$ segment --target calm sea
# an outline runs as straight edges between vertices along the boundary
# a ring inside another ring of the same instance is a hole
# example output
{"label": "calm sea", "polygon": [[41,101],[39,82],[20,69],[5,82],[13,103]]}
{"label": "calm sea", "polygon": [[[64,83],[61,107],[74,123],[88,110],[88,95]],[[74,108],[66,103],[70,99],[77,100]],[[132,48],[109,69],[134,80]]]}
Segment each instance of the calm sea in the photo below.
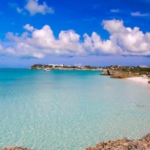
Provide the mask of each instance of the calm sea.
{"label": "calm sea", "polygon": [[100,76],[101,71],[58,71],[54,70],[47,72],[40,70],[18,69],[0,69],[0,148],[9,145],[15,145],[22,146],[39,150],[85,150],[87,146],[94,145],[100,141],[126,137],[130,138],[139,138],[150,132],[150,86],[136,83],[126,80],[111,79],[105,76]]}

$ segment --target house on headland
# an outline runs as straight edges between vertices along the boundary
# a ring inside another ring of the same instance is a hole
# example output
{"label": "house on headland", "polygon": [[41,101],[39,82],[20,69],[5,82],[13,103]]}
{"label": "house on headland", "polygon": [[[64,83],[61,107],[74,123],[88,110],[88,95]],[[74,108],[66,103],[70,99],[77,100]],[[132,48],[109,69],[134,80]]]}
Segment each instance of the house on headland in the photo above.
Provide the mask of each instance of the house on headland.
{"label": "house on headland", "polygon": [[140,68],[150,68],[150,66],[142,65],[137,66]]}

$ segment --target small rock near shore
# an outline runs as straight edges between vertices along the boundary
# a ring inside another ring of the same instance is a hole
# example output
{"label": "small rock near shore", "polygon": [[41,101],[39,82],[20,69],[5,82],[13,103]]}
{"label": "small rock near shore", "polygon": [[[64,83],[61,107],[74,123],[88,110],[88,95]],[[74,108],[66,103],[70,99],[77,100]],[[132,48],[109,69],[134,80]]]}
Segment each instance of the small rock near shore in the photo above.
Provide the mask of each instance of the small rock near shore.
{"label": "small rock near shore", "polygon": [[32,150],[30,149],[16,146],[8,146],[6,147],[5,147],[1,150]]}
{"label": "small rock near shore", "polygon": [[132,139],[134,140],[129,140],[125,138],[112,141],[104,142],[102,142],[98,144],[94,147],[91,147],[91,146],[86,149],[87,150],[150,150],[150,134],[147,134],[147,135],[142,138],[143,139],[136,140]]}

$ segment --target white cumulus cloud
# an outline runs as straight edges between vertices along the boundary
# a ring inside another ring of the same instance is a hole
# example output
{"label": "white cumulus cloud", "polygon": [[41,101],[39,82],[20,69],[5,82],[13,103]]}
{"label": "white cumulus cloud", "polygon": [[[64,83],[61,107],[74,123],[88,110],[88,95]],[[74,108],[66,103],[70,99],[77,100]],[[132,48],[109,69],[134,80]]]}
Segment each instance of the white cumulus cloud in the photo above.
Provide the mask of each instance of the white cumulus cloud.
{"label": "white cumulus cloud", "polygon": [[150,14],[146,13],[143,13],[143,14],[139,12],[132,12],[131,15],[135,17],[142,17],[149,16]]}
{"label": "white cumulus cloud", "polygon": [[148,33],[144,34],[138,27],[135,27],[132,29],[123,25],[123,21],[116,20],[112,20],[110,21],[104,21],[104,28],[109,31],[111,35],[110,36],[110,40],[114,43],[121,48],[121,54],[128,55],[150,55],[150,33]]}
{"label": "white cumulus cloud", "polygon": [[3,47],[0,43],[0,55],[3,51]]}
{"label": "white cumulus cloud", "polygon": [[34,29],[34,27],[32,26],[29,25],[31,24],[26,24],[23,28],[27,30],[28,31],[32,32]]}
{"label": "white cumulus cloud", "polygon": [[27,0],[27,4],[25,6],[25,10],[26,8],[27,12],[28,10],[31,15],[36,15],[34,14],[40,13],[44,15],[44,14],[49,13],[54,13],[54,10],[45,3],[47,2],[43,2],[43,4],[39,4],[38,1],[39,0]]}
{"label": "white cumulus cloud", "polygon": [[25,32],[20,36],[16,34],[8,32],[6,36],[10,44],[7,43],[7,47],[1,44],[0,50],[7,55],[11,55],[19,57],[31,57],[42,58],[49,55],[76,56],[99,55],[127,55],[150,56],[150,32],[144,33],[137,27],[132,28],[128,27],[125,27],[122,20],[112,20],[103,20],[103,28],[108,31],[110,35],[108,39],[103,40],[99,34],[94,31],[90,37],[86,32],[83,36],[83,40],[81,40],[81,36],[73,30],[61,31],[60,32],[57,39],[54,35],[53,31],[49,25],[44,25],[41,29],[37,29],[29,24],[25,24],[24,29],[31,32]]}

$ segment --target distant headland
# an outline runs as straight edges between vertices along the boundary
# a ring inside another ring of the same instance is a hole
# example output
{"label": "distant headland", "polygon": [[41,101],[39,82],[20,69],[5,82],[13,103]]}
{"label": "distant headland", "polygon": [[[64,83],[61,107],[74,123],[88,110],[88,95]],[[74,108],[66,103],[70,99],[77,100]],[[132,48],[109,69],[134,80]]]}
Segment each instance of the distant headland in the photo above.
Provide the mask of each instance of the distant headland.
{"label": "distant headland", "polygon": [[103,71],[102,75],[108,75],[112,78],[126,78],[137,77],[142,76],[146,78],[146,77],[150,77],[150,67],[146,66],[111,66],[109,67],[108,67],[104,69],[103,68],[104,72]]}
{"label": "distant headland", "polygon": [[88,65],[84,66],[73,66],[61,64],[60,65],[56,64],[49,64],[45,65],[39,64],[35,64],[31,66],[30,69],[36,69],[43,70],[47,69],[52,70],[103,70],[103,68],[101,67],[92,66]]}
{"label": "distant headland", "polygon": [[111,77],[112,78],[125,79],[125,78],[135,81],[144,83],[148,84],[146,83],[150,84],[150,67],[146,66],[140,66],[134,67],[136,66],[111,66],[106,68],[105,68],[102,74],[100,75],[106,75]]}
{"label": "distant headland", "polygon": [[147,79],[146,83],[148,82],[150,85],[150,67],[148,66],[141,65],[137,66],[117,66],[117,65],[105,67],[99,67],[87,65],[85,66],[74,66],[59,64],[61,65],[55,64],[49,64],[45,65],[39,64],[35,64],[31,66],[30,69],[41,70],[49,71],[52,70],[92,70],[97,71],[95,70],[104,71],[100,74],[102,75],[106,75],[111,77],[112,78],[116,78],[120,79],[129,78],[141,77]]}

